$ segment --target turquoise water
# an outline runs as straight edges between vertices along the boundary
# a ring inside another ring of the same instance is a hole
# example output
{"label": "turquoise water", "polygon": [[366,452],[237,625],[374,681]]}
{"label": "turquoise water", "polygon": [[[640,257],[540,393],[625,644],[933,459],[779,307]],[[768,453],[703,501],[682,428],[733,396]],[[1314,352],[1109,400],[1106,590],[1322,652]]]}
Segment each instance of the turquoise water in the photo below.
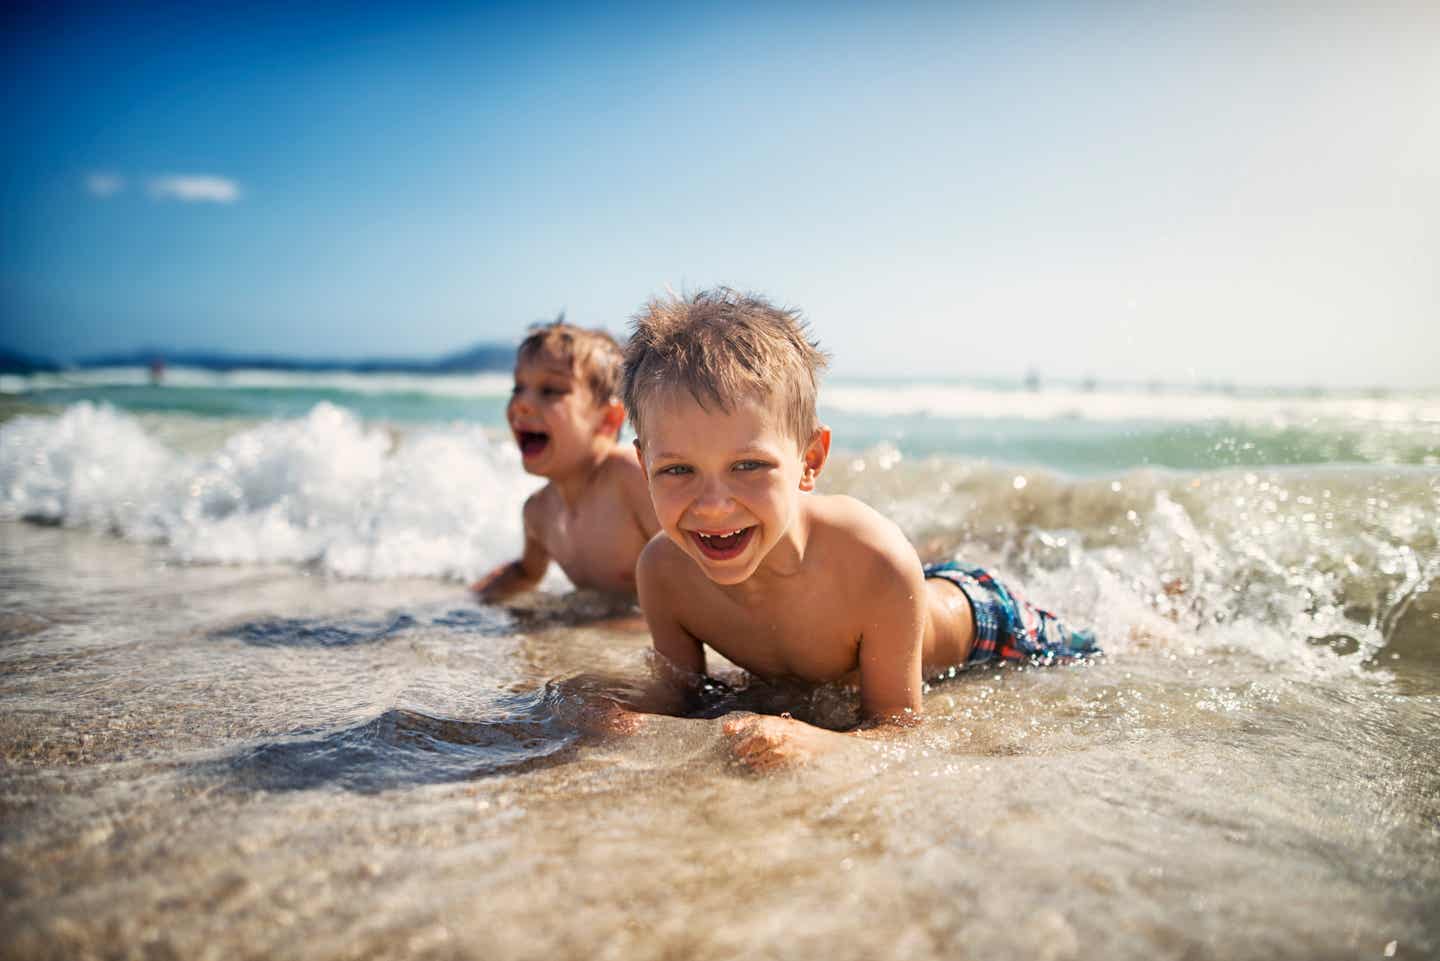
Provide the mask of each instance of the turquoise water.
{"label": "turquoise water", "polygon": [[[1074,475],[1093,475],[1145,466],[1186,470],[1268,465],[1353,464],[1440,466],[1440,393],[1344,393],[1212,390],[1126,386],[1088,389],[1061,386],[1038,392],[984,382],[924,382],[835,379],[822,390],[821,413],[841,450],[860,451],[889,444],[906,457],[945,457],[1049,468]],[[10,378],[2,385],[10,398],[56,410],[78,403],[104,404],[126,412],[243,420],[303,418],[319,402],[341,407],[365,421],[409,426],[466,422],[501,430],[509,379],[502,375],[405,377],[377,375],[169,372],[167,387],[148,387],[142,369],[88,372],[61,377]]]}
{"label": "turquoise water", "polygon": [[[896,521],[926,559],[959,556],[1024,581],[1033,599],[1099,631],[1106,656],[1079,666],[969,672],[926,691],[924,725],[894,743],[862,745],[803,772],[759,779],[735,768],[716,720],[665,717],[631,738],[598,738],[581,724],[586,695],[623,700],[649,672],[647,635],[553,571],[540,594],[506,609],[475,604],[463,584],[519,551],[521,502],[534,487],[501,425],[508,379],[172,374],[160,389],[135,370],[90,374],[90,383],[4,382],[0,420],[0,958],[210,957],[673,958],[1250,958],[1433,957],[1440,946],[1440,453],[1437,397],[1124,389],[1024,391],[993,384],[830,381],[821,408],[837,437],[820,489],[857,496]],[[854,719],[853,691],[763,685],[718,662],[738,708],[784,712],[835,727]]]}
{"label": "turquoise water", "polygon": [[350,408],[363,418],[404,423],[442,422],[454,420],[469,420],[498,426],[503,423],[505,399],[497,396],[457,397],[414,390],[396,390],[378,394],[326,387],[155,387],[140,385],[108,385],[40,389],[18,395],[28,402],[49,407],[62,407],[81,402],[110,405],[122,410],[139,413],[170,413],[209,418],[282,419],[302,416],[320,402]]}

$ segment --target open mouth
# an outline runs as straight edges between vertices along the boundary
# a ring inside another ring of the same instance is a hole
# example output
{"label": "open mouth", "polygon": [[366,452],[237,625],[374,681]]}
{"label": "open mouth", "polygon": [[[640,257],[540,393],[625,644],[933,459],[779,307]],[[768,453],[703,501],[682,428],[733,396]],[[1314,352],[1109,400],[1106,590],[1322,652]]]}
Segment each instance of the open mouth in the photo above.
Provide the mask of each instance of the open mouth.
{"label": "open mouth", "polygon": [[731,531],[709,532],[689,531],[690,535],[695,541],[704,555],[712,559],[723,560],[734,557],[742,552],[756,529],[752,526]]}
{"label": "open mouth", "polygon": [[538,455],[548,446],[549,440],[548,433],[516,430],[514,435],[523,459]]}

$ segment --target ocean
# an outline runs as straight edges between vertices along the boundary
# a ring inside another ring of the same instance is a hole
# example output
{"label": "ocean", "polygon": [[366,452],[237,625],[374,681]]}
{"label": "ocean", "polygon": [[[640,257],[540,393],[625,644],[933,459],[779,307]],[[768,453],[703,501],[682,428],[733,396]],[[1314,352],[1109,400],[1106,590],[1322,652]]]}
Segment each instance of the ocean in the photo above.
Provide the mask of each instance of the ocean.
{"label": "ocean", "polygon": [[[1440,393],[1178,386],[831,379],[820,399],[836,447],[819,489],[856,496],[898,521],[926,560],[960,557],[1022,579],[1034,599],[1098,630],[1106,655],[1074,665],[974,670],[930,687],[924,724],[907,737],[764,778],[734,768],[714,720],[662,718],[634,737],[594,738],[574,723],[577,688],[623,701],[648,674],[647,639],[630,612],[550,574],[538,595],[506,608],[476,605],[463,585],[519,551],[519,506],[534,487],[502,427],[509,378],[168,370],[160,388],[139,368],[0,378],[0,925],[0,957],[833,958],[1424,958],[1440,945]],[[854,720],[851,692],[767,686],[720,662],[736,708],[780,712],[836,726]]]}

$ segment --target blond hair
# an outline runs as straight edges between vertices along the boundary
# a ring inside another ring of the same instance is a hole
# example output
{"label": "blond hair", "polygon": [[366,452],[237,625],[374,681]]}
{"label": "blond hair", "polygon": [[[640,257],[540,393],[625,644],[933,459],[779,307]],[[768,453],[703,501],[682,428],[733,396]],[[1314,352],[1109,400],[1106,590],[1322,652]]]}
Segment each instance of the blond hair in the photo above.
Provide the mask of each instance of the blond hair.
{"label": "blond hair", "polygon": [[741,397],[764,401],[781,415],[783,428],[803,447],[819,427],[816,405],[819,372],[827,366],[827,355],[808,336],[807,326],[797,310],[778,308],[759,296],[720,288],[691,295],[652,299],[633,320],[633,330],[625,349],[623,398],[638,436],[645,436],[642,421],[646,402],[667,389],[684,388],[703,409],[713,405],[726,413]]}
{"label": "blond hair", "polygon": [[566,322],[563,313],[553,321],[535,324],[517,349],[517,359],[529,359],[539,354],[547,354],[567,364],[573,373],[583,379],[599,406],[618,398],[622,374],[623,354],[617,341],[604,330],[577,327]]}

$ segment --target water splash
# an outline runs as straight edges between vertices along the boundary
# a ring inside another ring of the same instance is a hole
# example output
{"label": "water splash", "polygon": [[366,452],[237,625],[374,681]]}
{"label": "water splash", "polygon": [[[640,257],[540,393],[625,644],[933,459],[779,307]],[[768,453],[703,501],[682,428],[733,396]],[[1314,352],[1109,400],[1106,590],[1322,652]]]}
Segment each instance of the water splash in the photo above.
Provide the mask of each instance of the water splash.
{"label": "water splash", "polygon": [[296,563],[339,575],[381,578],[431,576],[464,579],[512,557],[521,544],[520,508],[538,481],[524,474],[510,445],[494,444],[481,428],[464,424],[419,429],[403,434],[363,423],[347,410],[322,402],[301,419],[265,423],[234,433],[210,454],[186,454],[159,443],[131,417],[104,406],[76,404],[58,418],[23,416],[0,425],[0,518],[25,519],[115,532],[129,539],[168,543],[180,561],[211,563]]}

